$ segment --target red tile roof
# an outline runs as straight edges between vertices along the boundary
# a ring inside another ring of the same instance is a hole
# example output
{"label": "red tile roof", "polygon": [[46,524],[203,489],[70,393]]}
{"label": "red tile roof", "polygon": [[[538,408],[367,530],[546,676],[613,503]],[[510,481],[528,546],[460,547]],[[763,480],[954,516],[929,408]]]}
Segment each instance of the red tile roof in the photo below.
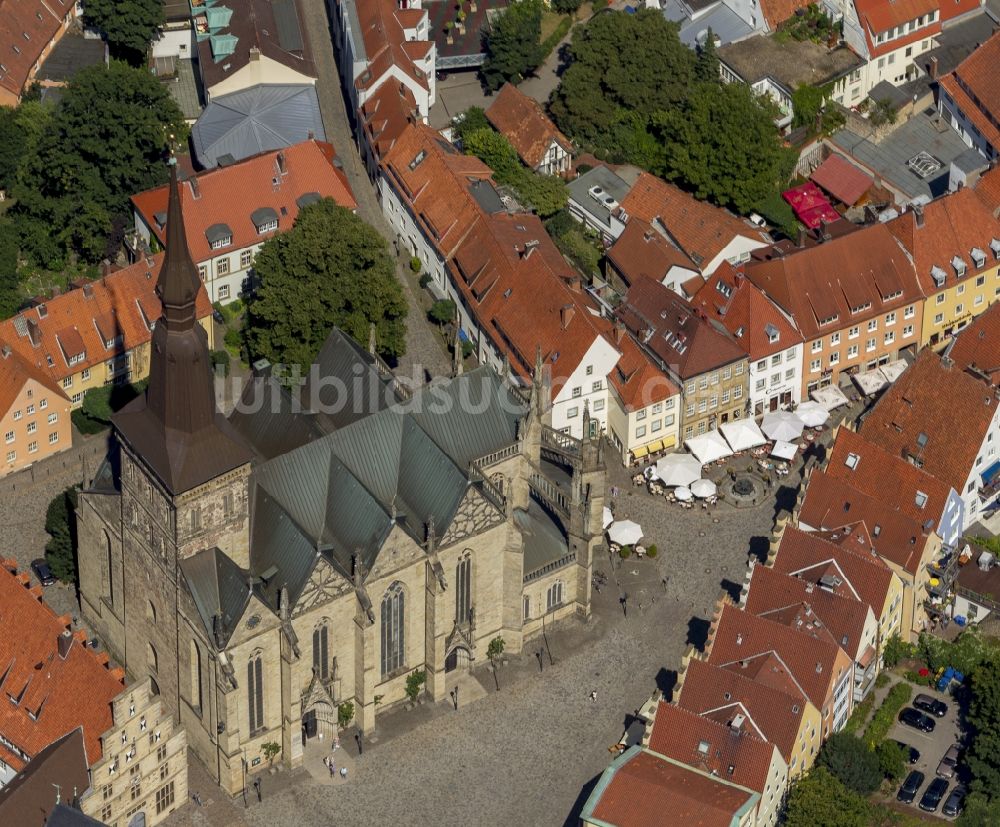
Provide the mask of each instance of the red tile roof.
{"label": "red tile roof", "polygon": [[953,339],[946,353],[959,369],[972,368],[985,374],[994,385],[1000,386],[1000,303],[996,303],[974,320]]}
{"label": "red tile roof", "polygon": [[924,549],[930,530],[925,531],[921,522],[908,516],[882,497],[866,494],[845,481],[818,469],[810,477],[799,515],[800,522],[805,525],[831,531],[844,525],[846,521],[863,522],[872,539],[873,550],[884,558],[894,563],[912,575],[918,571]]}
{"label": "red tile roof", "polygon": [[873,185],[873,179],[855,166],[837,154],[831,154],[810,176],[811,180],[835,198],[848,206],[854,206],[861,198]]}
{"label": "red tile roof", "polygon": [[776,748],[757,734],[747,725],[736,727],[726,725],[674,705],[660,701],[648,735],[648,749],[762,794],[768,783],[768,773]]}
{"label": "red tile roof", "polygon": [[631,755],[627,753],[622,763],[605,770],[612,777],[594,806],[592,817],[601,823],[615,827],[650,827],[664,823],[665,814],[669,814],[672,821],[694,827],[730,827],[735,814],[744,808],[753,794],[643,750],[636,749]]}
{"label": "red tile roof", "polygon": [[775,745],[787,763],[791,758],[807,700],[806,696],[793,683],[786,689],[755,681],[736,671],[730,670],[693,658],[687,666],[679,696],[675,700],[679,707],[724,723],[729,723],[736,713],[744,714],[761,738]]}
{"label": "red tile roof", "polygon": [[360,108],[361,121],[367,137],[367,144],[373,148],[377,160],[384,157],[410,124],[418,120],[416,102],[410,89],[404,85],[398,85],[385,83]]}
{"label": "red tile roof", "polygon": [[73,12],[74,3],[69,0],[0,0],[0,88],[7,89],[13,96],[20,96],[43,52],[60,31],[63,23]]}
{"label": "red tile roof", "polygon": [[[748,591],[744,603],[746,611],[785,623],[793,617],[797,623],[803,614],[798,608],[806,605],[829,631],[834,641],[855,660],[859,658],[867,645],[864,641],[865,626],[868,616],[869,606],[858,598],[837,594],[819,587],[812,583],[777,571],[765,566],[759,565],[753,567]],[[796,610],[792,613],[788,611],[791,606]]]}
{"label": "red tile roof", "polygon": [[402,9],[392,0],[369,0],[355,5],[368,64],[365,71],[354,81],[357,88],[372,89],[384,82],[394,83],[390,75],[395,67],[422,88],[429,89],[428,79],[425,72],[414,62],[426,56],[427,48],[414,52],[414,45],[422,41],[408,41],[406,32],[415,30],[428,12],[421,9]]}
{"label": "red tile roof", "polygon": [[860,323],[922,298],[913,264],[884,224],[875,224],[816,246],[799,249],[766,261],[752,262],[745,267],[747,276],[794,319],[798,328],[807,340]]}
{"label": "red tile roof", "polygon": [[982,174],[976,183],[974,190],[996,219],[1000,213],[1000,167],[995,166]]}
{"label": "red tile roof", "polygon": [[855,6],[867,43],[869,55],[875,57],[887,54],[918,41],[940,33],[942,13],[938,20],[923,26],[910,33],[888,40],[880,45],[875,43],[876,35],[894,29],[938,9],[938,0],[855,0]]}
{"label": "red tile roof", "polygon": [[834,674],[839,648],[826,634],[815,628],[791,628],[781,623],[758,617],[726,603],[714,624],[709,639],[708,662],[723,666],[742,666],[743,662],[763,656],[776,656],[788,670],[798,687],[818,709],[822,710],[838,676]]}
{"label": "red tile roof", "polygon": [[962,15],[968,14],[985,5],[984,0],[941,0],[940,5],[940,18],[944,23]]}
{"label": "red tile roof", "polygon": [[629,287],[639,279],[649,279],[661,283],[673,267],[678,267],[697,272],[698,268],[681,249],[669,240],[665,234],[640,218],[634,216],[629,219],[624,230],[607,252],[607,258]]}
{"label": "red tile roof", "polygon": [[[58,296],[0,323],[0,341],[7,344],[36,370],[55,383],[88,368],[92,368],[151,340],[151,325],[161,316],[161,305],[155,290],[163,253]],[[212,309],[205,291],[200,291],[196,307],[197,318],[202,319],[211,314]],[[122,341],[108,348],[98,326],[115,331]],[[37,330],[38,346],[32,345],[31,330]],[[71,366],[70,359],[82,354],[83,358]]]}
{"label": "red tile roof", "polygon": [[861,599],[879,614],[884,606],[893,578],[892,572],[882,559],[871,549],[870,537],[862,525],[856,525],[833,532],[814,531],[810,533],[791,526],[786,528],[771,564],[776,571],[795,576],[819,586],[820,579],[826,576],[836,577],[839,582],[828,580],[836,594]]}
{"label": "red tile roof", "polygon": [[1000,401],[994,388],[956,365],[947,365],[931,349],[925,349],[916,360],[884,394],[869,414],[860,430],[863,437],[897,456],[916,458],[925,471],[962,493]]}
{"label": "red tile roof", "polygon": [[[0,733],[30,757],[75,728],[82,726],[88,761],[91,765],[101,757],[101,736],[113,723],[111,702],[124,688],[124,671],[107,669],[107,656],[97,654],[86,647],[86,632],[80,631],[71,634],[71,643],[64,658],[59,652],[59,638],[71,628],[69,616],[59,617],[41,600],[41,587],[28,588],[28,575],[18,575],[15,561],[3,560],[0,569],[0,627],[5,631],[0,637],[0,690],[9,698],[0,705]],[[5,748],[3,758],[16,769],[22,769],[25,762]]]}
{"label": "red tile roof", "polygon": [[695,264],[699,269],[706,268],[738,235],[764,245],[768,238],[755,226],[725,210],[700,200],[649,173],[643,172],[622,202],[621,207],[629,217],[636,216],[664,231]]}
{"label": "red tile roof", "polygon": [[536,101],[523,93],[508,82],[502,88],[485,112],[487,118],[494,127],[508,139],[524,163],[533,169],[542,164],[552,143],[556,143],[568,153],[572,153],[572,144],[555,126]]}
{"label": "red tile roof", "polygon": [[[956,284],[975,279],[981,272],[996,269],[996,260],[990,246],[993,240],[1000,238],[1000,224],[973,189],[963,189],[934,200],[923,207],[923,225],[919,227],[916,215],[912,209],[887,224],[889,229],[911,255],[920,285],[925,295],[931,296],[943,288],[938,287],[932,275],[932,267],[945,273],[944,288],[950,288]],[[953,263],[956,257],[965,265],[965,274],[959,277]],[[978,267],[972,254],[974,249],[983,255],[983,265]]]}
{"label": "red tile roof", "polygon": [[995,148],[1000,148],[1000,80],[997,76],[996,67],[1000,61],[1000,33],[994,35],[973,52],[950,74],[940,79],[940,84],[955,101],[959,108],[980,131],[985,139]]}
{"label": "red tile roof", "polygon": [[[724,262],[708,279],[692,300],[692,304],[703,309],[710,319],[716,320],[725,327],[748,353],[751,361],[765,358],[803,342],[802,336],[787,317],[777,307],[755,284],[733,268],[728,262]],[[771,330],[777,333],[777,341],[771,342]]]}
{"label": "red tile roof", "polygon": [[838,432],[824,471],[830,476],[843,480],[867,495],[881,500],[921,523],[932,520],[936,531],[950,493],[950,487],[930,474],[878,445],[870,443],[857,433],[842,427]]}
{"label": "red tile roof", "polygon": [[[60,385],[53,381],[50,376],[30,363],[11,348],[10,353],[0,352],[0,420],[4,417],[20,394],[25,384],[31,381],[37,382],[61,399],[68,401],[66,396]],[[0,347],[7,347],[1,343]]]}
{"label": "red tile roof", "polygon": [[[277,151],[268,152],[226,167],[219,167],[196,175],[197,197],[190,178],[180,189],[186,235],[192,259],[199,264],[227,251],[237,250],[261,243],[275,234],[291,227],[299,211],[298,198],[311,193],[333,198],[340,206],[353,210],[358,206],[344,179],[332,163],[333,147],[311,139]],[[163,246],[166,242],[165,220],[167,205],[168,187],[164,186],[135,195],[131,199],[136,211]],[[261,208],[271,208],[278,216],[278,230],[259,234],[250,214]],[[232,244],[221,250],[212,249],[205,232],[215,224],[228,225],[232,235]],[[285,171],[281,172],[279,156],[284,159]],[[157,216],[165,223],[159,224]]]}
{"label": "red tile roof", "polygon": [[666,287],[650,280],[640,280],[630,289],[626,299],[617,311],[618,318],[666,364],[670,366],[683,381],[746,358],[744,348],[733,339],[719,322],[709,319],[705,313]]}

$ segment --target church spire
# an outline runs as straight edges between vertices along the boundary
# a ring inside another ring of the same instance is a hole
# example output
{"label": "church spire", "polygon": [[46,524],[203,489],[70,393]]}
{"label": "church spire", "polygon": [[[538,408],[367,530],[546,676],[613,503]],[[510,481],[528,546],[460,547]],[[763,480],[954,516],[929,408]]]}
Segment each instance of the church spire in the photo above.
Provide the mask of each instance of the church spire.
{"label": "church spire", "polygon": [[166,229],[167,238],[165,258],[160,272],[157,287],[163,306],[163,320],[173,333],[192,328],[196,319],[196,301],[200,286],[200,280],[196,266],[191,258],[187,243],[181,208],[176,159],[171,157],[171,172]]}

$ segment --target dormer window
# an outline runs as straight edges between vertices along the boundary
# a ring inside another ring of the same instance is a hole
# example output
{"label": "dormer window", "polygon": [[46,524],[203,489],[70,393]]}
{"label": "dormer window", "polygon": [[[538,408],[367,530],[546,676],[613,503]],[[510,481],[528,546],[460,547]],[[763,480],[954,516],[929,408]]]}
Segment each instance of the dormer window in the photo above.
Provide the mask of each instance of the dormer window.
{"label": "dormer window", "polygon": [[990,243],[990,249],[993,254],[995,260],[1000,260],[1000,239],[993,238]]}
{"label": "dormer window", "polygon": [[765,327],[765,332],[768,337],[769,344],[773,344],[779,342],[780,334],[778,330],[774,325],[769,323]]}
{"label": "dormer window", "polygon": [[224,248],[232,244],[232,230],[225,224],[215,224],[206,229],[206,237],[210,245],[213,250]]}
{"label": "dormer window", "polygon": [[976,268],[981,268],[985,265],[986,259],[986,255],[984,251],[979,248],[974,247],[970,252],[970,255],[974,263]]}
{"label": "dormer window", "polygon": [[946,272],[936,265],[931,267],[931,275],[936,287],[940,288],[944,286],[946,278]]}
{"label": "dormer window", "polygon": [[277,230],[278,226],[278,214],[274,209],[267,207],[256,209],[251,215],[251,219],[259,235]]}
{"label": "dormer window", "polygon": [[966,263],[962,258],[956,255],[951,262],[956,274],[956,277],[960,278],[964,276],[966,272]]}

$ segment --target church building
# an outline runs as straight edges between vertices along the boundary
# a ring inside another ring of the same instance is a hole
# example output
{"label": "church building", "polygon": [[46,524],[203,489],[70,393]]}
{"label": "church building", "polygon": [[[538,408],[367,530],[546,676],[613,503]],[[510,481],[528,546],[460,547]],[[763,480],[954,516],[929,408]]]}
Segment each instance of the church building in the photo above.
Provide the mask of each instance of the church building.
{"label": "church building", "polygon": [[539,364],[530,392],[510,385],[485,366],[410,391],[375,354],[337,330],[332,331],[303,385],[288,388],[261,362],[228,420],[217,408],[206,333],[196,320],[195,303],[204,287],[188,252],[174,165],[171,177],[165,258],[157,283],[164,310],[153,331],[150,379],[146,392],[115,416],[111,453],[78,500],[80,600],[87,621],[133,681],[147,678],[187,733],[188,743],[227,792],[245,790],[248,775],[266,767],[263,744],[278,744],[278,760],[297,767],[313,738],[334,736],[339,710],[353,708],[353,725],[370,734],[377,715],[405,701],[407,677],[423,672],[423,689],[432,701],[446,700],[457,675],[485,664],[488,643],[499,636],[514,654],[547,625],[567,617],[589,618],[592,560],[601,542],[605,479],[603,448],[598,438],[576,439],[545,425],[545,372]]}

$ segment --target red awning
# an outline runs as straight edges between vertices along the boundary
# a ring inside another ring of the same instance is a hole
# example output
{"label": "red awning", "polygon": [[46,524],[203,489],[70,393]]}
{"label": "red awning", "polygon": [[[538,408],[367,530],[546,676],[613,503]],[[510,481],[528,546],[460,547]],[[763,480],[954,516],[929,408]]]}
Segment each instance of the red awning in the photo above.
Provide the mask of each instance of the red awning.
{"label": "red awning", "polygon": [[849,206],[855,205],[873,185],[873,179],[839,155],[831,155],[810,176],[811,180],[836,199]]}
{"label": "red awning", "polygon": [[798,219],[810,229],[818,228],[823,221],[830,222],[837,220],[840,216],[817,186],[810,182],[804,184],[784,192],[782,196],[792,207]]}

